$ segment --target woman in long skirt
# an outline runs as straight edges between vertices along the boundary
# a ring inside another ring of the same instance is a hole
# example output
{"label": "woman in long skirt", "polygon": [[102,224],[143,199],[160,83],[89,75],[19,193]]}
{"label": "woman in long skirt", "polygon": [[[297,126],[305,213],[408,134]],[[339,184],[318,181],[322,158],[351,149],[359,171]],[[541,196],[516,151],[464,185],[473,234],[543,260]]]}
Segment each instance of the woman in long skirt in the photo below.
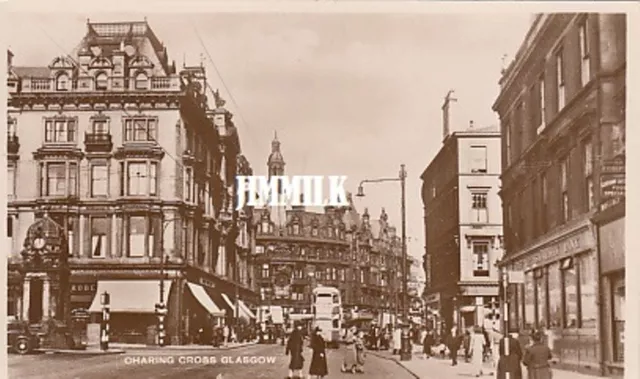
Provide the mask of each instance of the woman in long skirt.
{"label": "woman in long skirt", "polygon": [[357,373],[364,373],[363,364],[364,366],[366,356],[364,338],[364,331],[359,331],[357,335],[355,344],[356,360],[356,367],[351,371]]}
{"label": "woman in long skirt", "polygon": [[302,371],[304,360],[302,355],[303,347],[303,338],[300,324],[299,326],[298,324],[295,329],[292,333],[288,341],[287,341],[285,354],[290,356],[289,372],[288,379],[303,379]]}
{"label": "woman in long skirt", "polygon": [[478,327],[474,327],[474,332],[471,336],[470,340],[470,344],[471,362],[476,377],[479,377],[483,375],[482,368],[483,370],[484,347],[485,343],[485,339],[481,329]]}
{"label": "woman in long skirt", "polygon": [[312,357],[310,366],[309,371],[309,376],[314,376],[318,379],[324,378],[324,376],[328,375],[327,361],[326,358],[326,346],[325,341],[321,335],[321,329],[316,326],[314,335],[312,335],[311,340]]}
{"label": "woman in long skirt", "polygon": [[341,368],[341,372],[350,372],[354,370],[357,365],[355,345],[356,340],[355,331],[356,331],[355,327],[351,327],[347,332],[344,339],[345,347],[346,351],[345,352],[343,364]]}

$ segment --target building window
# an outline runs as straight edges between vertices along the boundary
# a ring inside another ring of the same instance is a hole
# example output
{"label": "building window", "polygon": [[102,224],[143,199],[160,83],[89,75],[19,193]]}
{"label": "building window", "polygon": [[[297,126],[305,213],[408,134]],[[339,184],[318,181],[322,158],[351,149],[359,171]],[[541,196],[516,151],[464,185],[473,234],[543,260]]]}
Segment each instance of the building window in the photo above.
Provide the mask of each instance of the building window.
{"label": "building window", "polygon": [[471,146],[470,154],[471,156],[471,173],[487,173],[487,150],[486,146]]}
{"label": "building window", "polygon": [[570,209],[568,187],[568,157],[562,160],[560,167],[561,182],[562,216],[562,221],[567,222],[570,218]]}
{"label": "building window", "polygon": [[564,67],[563,52],[561,49],[556,55],[556,69],[557,91],[557,112],[560,112],[565,106],[565,86]]}
{"label": "building window", "polygon": [[153,118],[133,118],[129,119],[125,119],[125,142],[135,142],[156,141],[157,137],[157,119]]}
{"label": "building window", "polygon": [[293,234],[296,235],[300,234],[300,227],[296,222],[294,225],[293,223],[292,230]]}
{"label": "building window", "polygon": [[590,54],[588,32],[588,26],[586,17],[579,27],[580,52],[581,66],[581,78],[583,86],[589,83],[591,79],[590,64]]}
{"label": "building window", "polygon": [[126,196],[143,196],[147,195],[152,196],[157,196],[157,162],[137,161],[130,161],[128,162],[122,162],[121,165],[123,174],[120,180],[126,184],[122,187],[126,188]]}
{"label": "building window", "polygon": [[91,197],[108,196],[108,165],[104,164],[91,165]]}
{"label": "building window", "polygon": [[548,281],[549,303],[549,328],[558,328],[562,327],[562,283],[560,265],[558,261],[548,267]]}
{"label": "building window", "polygon": [[624,362],[624,343],[625,321],[625,303],[626,293],[625,278],[624,274],[618,274],[613,278],[611,286],[612,292],[613,323],[614,347],[614,361],[619,362]]}
{"label": "building window", "polygon": [[184,170],[184,200],[187,202],[194,202],[194,184],[193,169],[190,167],[186,167]]}
{"label": "building window", "polygon": [[141,216],[130,216],[128,222],[128,228],[127,232],[128,238],[128,257],[142,257],[149,256],[153,246],[154,237],[153,228],[147,217]]}
{"label": "building window", "polygon": [[503,123],[504,127],[503,132],[504,136],[505,150],[506,148],[505,157],[506,165],[509,166],[511,162],[511,154],[512,150],[511,143],[511,124],[509,123]]}
{"label": "building window", "polygon": [[592,210],[595,206],[595,192],[593,178],[593,149],[591,141],[586,141],[583,147],[584,151],[583,153],[584,161],[585,177],[587,210]]}
{"label": "building window", "polygon": [[312,230],[312,236],[317,237],[318,235],[318,229],[315,225]]}
{"label": "building window", "polygon": [[91,221],[91,256],[94,258],[104,258],[106,255],[107,244],[108,226],[108,218],[92,218]]}
{"label": "building window", "polygon": [[45,120],[45,143],[72,143],[76,142],[76,121],[73,119],[58,119],[54,120]]}
{"label": "building window", "polygon": [[535,284],[533,275],[533,271],[530,271],[525,274],[524,292],[523,296],[524,310],[524,318],[523,322],[525,329],[535,329]]}
{"label": "building window", "polygon": [[148,78],[146,74],[142,72],[139,72],[135,77],[135,89],[138,90],[144,90],[148,89],[149,83],[149,82]]}
{"label": "building window", "polygon": [[97,119],[92,121],[92,133],[95,134],[101,135],[105,135],[109,134],[109,128],[108,121],[105,119]]}
{"label": "building window", "polygon": [[473,275],[479,277],[489,277],[489,243],[485,242],[473,242]]}
{"label": "building window", "polygon": [[472,223],[488,223],[487,192],[473,192],[472,195]]}
{"label": "building window", "polygon": [[536,312],[537,328],[543,329],[548,327],[547,320],[548,322],[548,311],[547,306],[548,302],[547,293],[547,277],[546,273],[544,269],[540,269],[535,271],[534,272],[535,279],[536,307]]}
{"label": "building window", "polygon": [[13,197],[15,197],[16,191],[16,167],[12,165],[8,165],[7,182],[7,192],[8,196]]}
{"label": "building window", "polygon": [[578,290],[577,275],[573,260],[571,257],[561,262],[562,278],[562,286],[563,292],[562,297],[563,303],[564,327],[567,328],[575,328],[579,327],[578,322]]}
{"label": "building window", "polygon": [[541,174],[541,190],[542,206],[540,211],[541,215],[541,230],[544,234],[548,229],[547,217],[548,207],[548,185],[546,173]]}
{"label": "building window", "polygon": [[41,196],[73,196],[77,195],[78,164],[74,162],[44,162],[40,164],[41,175],[40,190]]}
{"label": "building window", "polygon": [[538,97],[540,104],[540,111],[539,115],[540,123],[537,129],[537,133],[540,134],[544,130],[546,123],[546,114],[545,101],[546,103],[545,94],[545,77],[543,73],[538,80],[538,90],[539,92]]}
{"label": "building window", "polygon": [[56,90],[59,91],[68,91],[70,88],[70,82],[69,77],[66,73],[62,73],[57,76],[56,81]]}
{"label": "building window", "polygon": [[95,81],[96,90],[102,91],[107,90],[108,86],[108,77],[106,73],[102,72],[97,75],[96,76],[96,83]]}
{"label": "building window", "polygon": [[587,329],[595,329],[598,315],[597,299],[596,294],[596,278],[593,255],[589,254],[584,254],[579,259],[579,281],[580,285],[579,289],[580,297],[580,327]]}

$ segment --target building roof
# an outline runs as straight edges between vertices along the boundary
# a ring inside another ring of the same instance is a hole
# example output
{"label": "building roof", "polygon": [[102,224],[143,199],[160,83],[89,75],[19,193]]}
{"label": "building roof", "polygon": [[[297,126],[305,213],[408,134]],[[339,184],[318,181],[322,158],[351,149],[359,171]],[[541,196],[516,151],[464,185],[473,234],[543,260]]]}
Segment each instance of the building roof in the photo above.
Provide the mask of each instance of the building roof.
{"label": "building roof", "polygon": [[12,70],[15,75],[22,78],[24,77],[43,78],[50,78],[50,69],[47,67],[41,67],[19,66],[12,66]]}

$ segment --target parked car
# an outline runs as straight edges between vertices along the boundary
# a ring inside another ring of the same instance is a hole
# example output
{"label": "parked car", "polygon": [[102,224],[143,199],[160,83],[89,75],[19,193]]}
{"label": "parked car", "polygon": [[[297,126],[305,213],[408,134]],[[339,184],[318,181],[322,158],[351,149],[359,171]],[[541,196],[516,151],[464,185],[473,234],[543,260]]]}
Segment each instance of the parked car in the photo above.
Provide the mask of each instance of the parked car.
{"label": "parked car", "polygon": [[38,336],[30,332],[27,323],[13,319],[9,319],[7,327],[7,346],[10,351],[22,355],[30,353],[39,348],[39,340]]}

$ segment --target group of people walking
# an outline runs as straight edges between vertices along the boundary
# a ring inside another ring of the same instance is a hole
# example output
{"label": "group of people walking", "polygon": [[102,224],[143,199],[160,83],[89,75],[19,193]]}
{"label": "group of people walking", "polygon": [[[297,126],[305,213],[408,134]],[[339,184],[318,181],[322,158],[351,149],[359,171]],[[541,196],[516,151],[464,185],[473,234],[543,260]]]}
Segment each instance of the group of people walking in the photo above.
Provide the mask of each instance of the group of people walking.
{"label": "group of people walking", "polygon": [[[294,328],[288,335],[286,346],[285,354],[290,356],[289,373],[286,379],[300,379],[304,378],[302,372],[304,365],[304,358],[303,354],[304,344],[304,336],[301,325],[297,324]],[[316,327],[310,338],[310,346],[312,350],[312,357],[309,369],[309,375],[318,379],[323,378],[328,374],[328,370],[326,356],[326,343],[321,334],[321,329]]]}
{"label": "group of people walking", "polygon": [[495,365],[497,379],[523,379],[522,365],[526,366],[528,379],[552,379],[552,371],[549,362],[552,358],[552,353],[544,340],[544,333],[540,331],[534,331],[531,335],[531,344],[523,349],[518,340],[511,335],[501,338],[496,353],[491,350],[492,342],[485,328],[476,327],[467,331],[463,334],[458,332],[457,328],[453,327],[450,332],[444,339],[441,347],[436,344],[436,339],[431,330],[423,335],[423,352],[426,358],[433,357],[435,348],[437,353],[444,355],[444,348],[448,349],[452,366],[456,366],[458,362],[459,350],[463,348],[465,361],[471,363],[475,377],[483,376],[484,363],[497,353]]}

